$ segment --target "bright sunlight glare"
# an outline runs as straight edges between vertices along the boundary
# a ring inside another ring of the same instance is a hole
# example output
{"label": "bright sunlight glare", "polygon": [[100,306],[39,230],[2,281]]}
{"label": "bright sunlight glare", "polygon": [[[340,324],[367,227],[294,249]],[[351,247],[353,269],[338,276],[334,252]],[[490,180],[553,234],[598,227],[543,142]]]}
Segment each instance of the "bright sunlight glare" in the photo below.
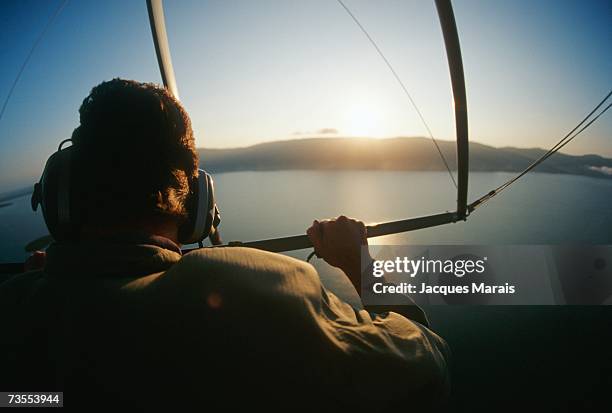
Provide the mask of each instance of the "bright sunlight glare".
{"label": "bright sunlight glare", "polygon": [[388,114],[381,105],[364,102],[356,102],[349,105],[344,113],[343,120],[343,124],[340,130],[345,135],[353,137],[387,137],[389,134],[388,126],[390,122],[388,118]]}

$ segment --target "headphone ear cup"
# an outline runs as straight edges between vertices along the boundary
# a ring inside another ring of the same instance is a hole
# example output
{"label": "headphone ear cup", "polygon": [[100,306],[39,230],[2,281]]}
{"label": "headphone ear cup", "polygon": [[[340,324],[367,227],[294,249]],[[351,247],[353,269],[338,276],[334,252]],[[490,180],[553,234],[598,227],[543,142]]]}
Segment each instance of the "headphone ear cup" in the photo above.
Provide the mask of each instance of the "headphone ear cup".
{"label": "headphone ear cup", "polygon": [[60,150],[50,156],[45,165],[44,171],[38,184],[36,184],[32,196],[32,207],[35,211],[40,204],[47,228],[54,239],[58,241],[66,240],[74,236],[72,217],[70,205],[71,201],[70,181],[71,177],[71,163],[72,147]]}
{"label": "headphone ear cup", "polygon": [[208,231],[208,235],[219,225],[220,221],[220,216],[218,208],[216,202],[214,188],[214,181],[211,176],[207,173],[208,177],[207,181],[208,189],[208,204],[206,209],[207,213],[206,218],[206,227]]}
{"label": "headphone ear cup", "polygon": [[198,243],[205,239],[210,233],[213,223],[212,211],[215,209],[214,194],[214,189],[212,177],[202,169],[198,169],[198,177],[193,189],[193,196],[188,213],[188,218],[184,225],[180,228],[180,243],[187,244]]}

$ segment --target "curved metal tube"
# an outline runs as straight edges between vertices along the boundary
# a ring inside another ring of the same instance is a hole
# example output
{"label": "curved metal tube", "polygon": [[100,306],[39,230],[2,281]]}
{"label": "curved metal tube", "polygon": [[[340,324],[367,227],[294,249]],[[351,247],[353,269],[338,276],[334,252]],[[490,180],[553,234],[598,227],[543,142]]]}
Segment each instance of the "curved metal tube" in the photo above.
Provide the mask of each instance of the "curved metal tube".
{"label": "curved metal tube", "polygon": [[178,101],[179,95],[173,68],[168,39],[165,24],[165,16],[164,16],[162,0],[147,0],[147,6],[150,24],[158,62],[162,79],[164,85],[173,95]]}
{"label": "curved metal tube", "polygon": [[460,219],[465,219],[467,215],[467,206],[469,159],[468,119],[467,112],[467,100],[462,58],[457,28],[453,10],[450,0],[435,0],[437,10],[443,34],[451,78],[454,103],[457,149],[458,186],[457,207],[457,214]]}

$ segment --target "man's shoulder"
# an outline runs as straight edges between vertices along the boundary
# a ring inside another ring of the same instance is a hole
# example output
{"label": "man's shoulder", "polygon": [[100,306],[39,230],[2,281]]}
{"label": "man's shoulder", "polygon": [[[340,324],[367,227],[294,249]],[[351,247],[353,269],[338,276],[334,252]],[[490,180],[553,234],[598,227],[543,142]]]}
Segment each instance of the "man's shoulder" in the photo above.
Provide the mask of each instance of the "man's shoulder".
{"label": "man's shoulder", "polygon": [[282,293],[293,295],[319,295],[321,286],[318,274],[312,265],[288,256],[250,248],[238,247],[219,247],[215,248],[206,248],[193,251],[184,256],[164,274],[164,278],[179,280],[193,286],[197,285],[216,286],[227,288],[247,289],[253,292]]}
{"label": "man's shoulder", "polygon": [[311,265],[303,261],[284,255],[252,248],[240,247],[215,247],[198,249],[185,254],[179,262],[178,265],[191,265],[211,267],[222,266],[229,266],[235,268],[245,267],[255,271],[276,272],[284,272],[288,269],[307,272],[315,270]]}

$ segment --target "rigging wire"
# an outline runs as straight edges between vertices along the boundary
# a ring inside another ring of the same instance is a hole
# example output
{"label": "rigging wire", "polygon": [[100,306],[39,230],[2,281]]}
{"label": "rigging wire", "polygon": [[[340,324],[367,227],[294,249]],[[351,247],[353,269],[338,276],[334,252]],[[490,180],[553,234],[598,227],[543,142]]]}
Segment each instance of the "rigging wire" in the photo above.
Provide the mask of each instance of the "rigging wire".
{"label": "rigging wire", "polygon": [[475,201],[468,206],[468,210],[470,213],[475,209],[480,206],[515,182],[527,173],[543,162],[570,142],[579,135],[601,117],[612,105],[612,103],[609,104],[588,122],[589,118],[612,96],[612,91],[610,91],[602,101],[577,125],[552,147],[539,158],[534,161],[525,169],[516,176],[506,182]]}
{"label": "rigging wire", "polygon": [[63,0],[56,9],[49,19],[46,25],[43,30],[35,41],[19,70],[11,86],[2,106],[0,110],[0,121],[1,121],[5,112],[8,103],[13,93],[15,88],[21,77],[34,52],[43,39],[55,20],[66,6],[69,0]]}
{"label": "rigging wire", "polygon": [[456,189],[457,185],[455,178],[443,153],[429,126],[425,120],[424,117],[419,109],[404,83],[399,76],[376,42],[371,36],[365,28],[351,11],[342,0],[336,0],[343,8],[364,34],[382,59],[396,80],[411,103],[434,144],[443,162]]}
{"label": "rigging wire", "polygon": [[611,90],[606,97],[577,125],[543,155],[542,154],[542,158],[547,158],[555,152],[559,150],[563,146],[565,146],[566,142],[574,138],[568,138],[594,114],[605,102],[612,94]]}

